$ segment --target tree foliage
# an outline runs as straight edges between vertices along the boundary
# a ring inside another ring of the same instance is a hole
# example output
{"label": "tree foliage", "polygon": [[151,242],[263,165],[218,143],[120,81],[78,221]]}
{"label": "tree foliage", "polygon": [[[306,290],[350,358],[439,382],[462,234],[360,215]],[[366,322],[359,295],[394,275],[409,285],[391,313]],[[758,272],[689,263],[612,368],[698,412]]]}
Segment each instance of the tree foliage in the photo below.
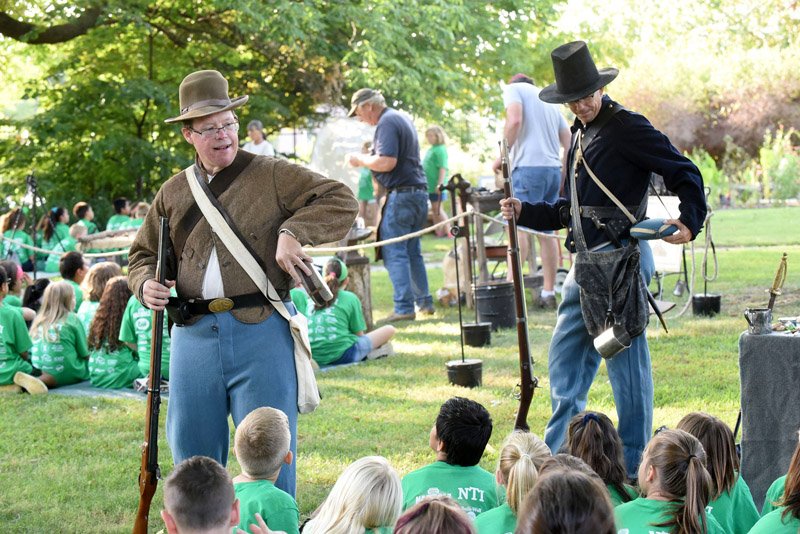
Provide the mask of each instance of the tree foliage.
{"label": "tree foliage", "polygon": [[[25,174],[34,169],[48,202],[70,202],[79,198],[100,199],[123,195],[135,198],[150,197],[163,180],[188,163],[191,153],[175,127],[164,125],[163,119],[177,114],[177,87],[184,76],[195,69],[218,69],[229,79],[231,95],[250,94],[250,103],[240,112],[242,122],[258,117],[270,132],[286,126],[303,126],[318,119],[333,106],[347,105],[351,93],[361,85],[382,89],[388,100],[423,119],[448,124],[457,112],[486,111],[500,107],[498,81],[531,64],[527,44],[533,36],[547,35],[554,13],[548,0],[503,0],[487,3],[468,0],[348,1],[176,0],[76,0],[69,2],[18,2],[1,13],[0,30],[9,38],[0,41],[2,48],[24,56],[43,71],[25,85],[24,98],[37,104],[34,117],[6,119],[4,141],[0,141],[0,193],[16,194]],[[52,44],[55,27],[66,37],[60,44]],[[10,62],[2,62],[0,70],[11,70]]]}

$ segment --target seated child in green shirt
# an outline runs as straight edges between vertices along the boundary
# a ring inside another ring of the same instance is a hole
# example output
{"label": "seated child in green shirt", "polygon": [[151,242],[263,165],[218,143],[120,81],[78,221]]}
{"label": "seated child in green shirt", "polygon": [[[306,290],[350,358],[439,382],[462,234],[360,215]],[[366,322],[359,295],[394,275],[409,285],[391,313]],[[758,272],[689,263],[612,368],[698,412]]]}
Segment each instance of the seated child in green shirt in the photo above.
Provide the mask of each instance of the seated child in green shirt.
{"label": "seated child in green shirt", "polygon": [[85,298],[77,310],[77,315],[83,325],[86,332],[90,331],[91,323],[94,317],[105,287],[109,280],[115,277],[122,275],[122,270],[116,262],[104,261],[95,264],[90,267],[82,285]]}
{"label": "seated child in green shirt", "polygon": [[27,276],[18,264],[11,260],[2,260],[0,265],[5,271],[8,281],[8,292],[3,301],[4,304],[18,309],[21,313],[26,323],[32,321],[35,316],[35,311],[22,305],[23,283]]}
{"label": "seated child in green shirt", "polygon": [[407,509],[426,497],[432,495],[445,494],[455,499],[472,519],[482,513],[499,505],[494,476],[478,465],[492,432],[492,421],[488,412],[481,404],[465,398],[453,397],[442,405],[434,425],[430,431],[429,444],[436,454],[436,462],[411,472],[402,479],[403,497],[403,508]]}
{"label": "seated child in green shirt", "polygon": [[536,483],[539,476],[539,470],[546,459],[551,458],[551,451],[542,439],[530,432],[514,431],[506,440],[501,451],[495,476],[498,483],[506,488],[506,503],[483,513],[475,518],[475,526],[479,534],[503,534],[516,531],[517,519],[523,500]]}
{"label": "seated child in green shirt", "polygon": [[93,222],[94,214],[92,206],[85,202],[82,201],[75,204],[73,208],[73,214],[77,220],[77,224],[81,224],[87,228],[87,234],[95,234],[98,230],[97,225]]}
{"label": "seated child in green shirt", "polygon": [[119,276],[110,280],[106,285],[89,332],[88,341],[90,350],[89,363],[90,380],[95,387],[113,389],[132,388],[134,380],[142,376],[133,350],[119,339],[119,331],[126,305],[131,295],[126,276]]}
{"label": "seated child in green shirt", "polygon": [[196,534],[230,534],[232,528],[239,524],[239,503],[235,496],[230,476],[224,467],[214,460],[203,456],[195,456],[185,460],[177,465],[166,479],[163,486],[164,508],[161,512],[168,534],[180,534],[184,532]]}
{"label": "seated child in green shirt", "polygon": [[728,534],[747,534],[760,517],[749,488],[739,472],[739,459],[736,453],[735,440],[732,430],[723,421],[709,414],[700,412],[691,412],[681,419],[676,428],[686,431],[698,439],[706,452],[707,460],[707,469],[711,477],[712,484],[711,499],[706,509],[720,524]]}
{"label": "seated child in green shirt", "polygon": [[40,371],[34,369],[28,359],[28,351],[32,345],[23,317],[18,308],[11,307],[3,302],[8,288],[8,276],[5,270],[0,266],[0,386],[15,384],[20,387],[15,390],[25,389],[31,394],[42,394],[48,391],[46,385],[34,375],[41,375]]}
{"label": "seated child in green shirt", "polygon": [[88,353],[85,331],[77,316],[70,310],[74,309],[75,293],[71,285],[63,280],[47,285],[42,298],[41,306],[31,326],[30,333],[33,341],[32,354],[32,364],[43,371],[42,379],[49,388],[81,382],[89,378],[87,363]]}
{"label": "seated child in green shirt", "polygon": [[106,227],[106,231],[112,231],[127,228],[130,220],[130,202],[125,197],[120,197],[113,200],[113,206],[115,213],[108,221]]}
{"label": "seated child in green shirt", "polygon": [[472,521],[457,501],[446,495],[440,494],[426,497],[405,511],[398,519],[393,534],[421,534],[426,533],[457,534],[473,534],[477,532]]}
{"label": "seated child in green shirt", "polygon": [[648,534],[660,526],[666,532],[721,534],[725,532],[716,519],[705,510],[710,500],[711,477],[705,467],[707,456],[700,442],[693,435],[681,430],[665,430],[654,436],[645,449],[639,469],[638,476],[642,497],[620,505],[615,508],[616,527],[620,530],[627,529],[628,534]]}
{"label": "seated child in green shirt", "polygon": [[[607,491],[601,479],[580,459],[572,457],[577,463],[574,469],[566,454],[558,454],[544,464],[537,483],[525,499],[521,509],[516,532],[561,532],[603,534],[617,534],[614,517],[614,511]],[[627,532],[621,526],[619,533]]]}
{"label": "seated child in green shirt", "polygon": [[[0,230],[4,237],[22,244],[30,246],[34,245],[32,238],[25,230],[27,219],[21,208],[13,208],[2,220]],[[35,255],[33,250],[11,242],[12,241],[3,240],[0,246],[0,257],[13,260],[19,263],[24,271],[33,271]]]}
{"label": "seated child in green shirt", "polygon": [[349,465],[339,477],[327,497],[312,515],[312,519],[306,523],[303,530],[304,534],[326,534],[332,532],[348,533],[359,532],[370,534],[391,534],[395,522],[400,514],[402,502],[402,490],[399,477],[387,459],[381,456],[367,456],[359,459]]}
{"label": "seated child in green shirt", "polygon": [[84,281],[89,269],[81,253],[76,251],[71,251],[62,255],[59,261],[59,271],[64,281],[68,282],[73,287],[75,294],[75,309],[70,311],[75,311],[79,309],[83,301],[83,291],[80,284]]}
{"label": "seated child in green shirt", "polygon": [[291,439],[288,418],[282,411],[269,407],[261,407],[250,412],[240,423],[235,432],[234,445],[234,453],[242,469],[242,473],[233,479],[234,490],[240,506],[239,528],[250,533],[249,525],[256,523],[255,514],[259,513],[270,529],[295,534],[299,532],[299,512],[295,500],[288,494],[274,485],[283,464],[292,464],[292,454],[290,447]]}
{"label": "seated child in green shirt", "polygon": [[38,268],[46,272],[59,272],[59,261],[61,256],[67,252],[76,250],[76,241],[70,234],[70,230],[68,225],[69,219],[69,212],[63,207],[57,206],[48,211],[46,218],[42,224],[42,239],[41,248],[52,252],[45,255],[43,264]]}
{"label": "seated child in green shirt", "polygon": [[[151,351],[153,311],[143,305],[133,294],[129,299],[125,309],[119,335],[120,340],[125,342],[138,353],[140,374],[144,377],[148,377],[150,370],[150,359]],[[162,380],[168,380],[171,342],[168,326],[168,317],[164,313],[161,359],[161,372]],[[178,295],[173,287],[170,291],[174,296]]]}
{"label": "seated child in green shirt", "polygon": [[610,419],[604,413],[589,411],[584,411],[573,417],[570,421],[567,433],[567,452],[583,460],[600,476],[609,492],[613,507],[632,500],[639,496],[634,488],[627,484],[627,473],[624,461],[622,440]]}
{"label": "seated child in green shirt", "polygon": [[[756,534],[795,534],[800,531],[800,441],[792,456],[787,474],[776,481],[770,488],[767,494],[767,502],[776,507],[771,510],[767,510],[760,520],[753,527],[749,533]],[[783,486],[783,490],[776,495],[779,486]]]}

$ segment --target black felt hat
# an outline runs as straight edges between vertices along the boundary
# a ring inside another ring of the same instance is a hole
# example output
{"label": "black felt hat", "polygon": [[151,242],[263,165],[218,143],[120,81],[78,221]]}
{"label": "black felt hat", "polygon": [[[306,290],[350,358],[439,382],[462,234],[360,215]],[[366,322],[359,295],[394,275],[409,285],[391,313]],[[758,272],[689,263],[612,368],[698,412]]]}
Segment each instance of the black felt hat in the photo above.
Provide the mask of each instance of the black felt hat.
{"label": "black felt hat", "polygon": [[619,71],[615,68],[606,68],[598,70],[592,58],[586,43],[582,41],[575,41],[560,46],[552,51],[551,56],[556,83],[549,85],[540,91],[539,97],[542,101],[550,103],[566,103],[580,99],[603,87],[615,79]]}

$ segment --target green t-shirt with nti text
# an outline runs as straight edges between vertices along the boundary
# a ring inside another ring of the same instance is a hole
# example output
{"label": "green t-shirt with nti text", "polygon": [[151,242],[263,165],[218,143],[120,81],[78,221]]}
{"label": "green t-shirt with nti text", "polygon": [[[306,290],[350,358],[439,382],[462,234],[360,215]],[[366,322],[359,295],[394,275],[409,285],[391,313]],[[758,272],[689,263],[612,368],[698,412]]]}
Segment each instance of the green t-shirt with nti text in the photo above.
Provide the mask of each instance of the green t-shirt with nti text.
{"label": "green t-shirt with nti text", "polygon": [[409,473],[402,479],[403,499],[403,510],[407,509],[426,497],[433,495],[447,495],[457,501],[472,520],[482,513],[494,508],[499,505],[495,476],[477,465],[473,466],[466,466],[450,465],[443,461],[437,461]]}

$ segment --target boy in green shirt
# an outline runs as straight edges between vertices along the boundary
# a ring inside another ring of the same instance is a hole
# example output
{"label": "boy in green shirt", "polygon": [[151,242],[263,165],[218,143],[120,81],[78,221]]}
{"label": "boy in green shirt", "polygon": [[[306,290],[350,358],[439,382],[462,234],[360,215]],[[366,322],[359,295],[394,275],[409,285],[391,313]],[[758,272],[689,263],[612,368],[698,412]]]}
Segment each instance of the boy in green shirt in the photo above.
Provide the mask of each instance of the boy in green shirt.
{"label": "boy in green shirt", "polygon": [[71,285],[75,292],[75,307],[72,311],[78,310],[83,300],[83,292],[80,286],[88,272],[88,268],[81,253],[76,251],[70,251],[63,255],[59,261],[59,271],[63,279]]}
{"label": "boy in green shirt", "polygon": [[403,499],[403,510],[407,509],[426,497],[432,495],[445,494],[455,499],[472,519],[481,513],[498,506],[498,500],[495,476],[478,465],[492,431],[492,421],[488,412],[481,404],[465,398],[453,397],[443,404],[430,434],[429,445],[436,453],[436,462],[411,472],[402,479]]}
{"label": "boy in green shirt", "polygon": [[296,502],[291,496],[274,485],[283,464],[292,464],[292,453],[289,446],[291,439],[288,418],[282,411],[268,407],[261,407],[250,412],[241,422],[236,430],[234,441],[234,452],[243,472],[233,479],[234,490],[240,505],[240,515],[239,528],[246,532],[250,532],[249,524],[256,524],[255,514],[259,513],[270,529],[295,534],[299,532],[299,513]]}
{"label": "boy in green shirt", "polygon": [[130,220],[130,203],[124,196],[113,200],[113,206],[116,213],[107,221],[106,230],[109,231],[118,230],[127,228]]}
{"label": "boy in green shirt", "polygon": [[75,204],[73,208],[73,213],[77,220],[77,224],[81,224],[87,228],[87,233],[92,234],[97,233],[98,229],[97,225],[93,222],[94,214],[92,207],[87,203],[82,201]]}

